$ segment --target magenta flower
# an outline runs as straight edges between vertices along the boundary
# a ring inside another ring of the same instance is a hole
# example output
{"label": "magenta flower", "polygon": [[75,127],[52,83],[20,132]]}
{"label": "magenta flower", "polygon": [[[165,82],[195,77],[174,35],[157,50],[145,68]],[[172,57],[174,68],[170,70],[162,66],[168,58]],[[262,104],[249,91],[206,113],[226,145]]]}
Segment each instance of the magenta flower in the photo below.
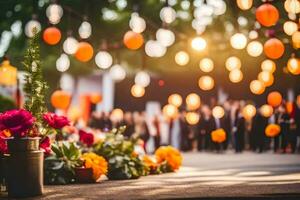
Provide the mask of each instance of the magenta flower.
{"label": "magenta flower", "polygon": [[14,137],[18,138],[27,136],[28,131],[31,129],[35,121],[35,119],[30,112],[27,111],[23,109],[19,109],[21,110],[13,110],[7,111],[1,114],[0,115],[0,131],[7,130],[9,130]]}
{"label": "magenta flower", "polygon": [[79,130],[79,135],[80,139],[79,137],[80,142],[82,142],[82,143],[87,145],[89,147],[93,145],[94,141],[94,135],[92,133],[88,133],[82,130]]}
{"label": "magenta flower", "polygon": [[51,127],[55,129],[61,129],[65,126],[70,125],[70,121],[66,118],[68,117],[63,116],[59,116],[54,113],[47,113],[43,115],[43,120]]}
{"label": "magenta flower", "polygon": [[43,150],[46,155],[50,154],[51,152],[51,146],[50,139],[47,135],[41,142],[40,145],[40,149]]}

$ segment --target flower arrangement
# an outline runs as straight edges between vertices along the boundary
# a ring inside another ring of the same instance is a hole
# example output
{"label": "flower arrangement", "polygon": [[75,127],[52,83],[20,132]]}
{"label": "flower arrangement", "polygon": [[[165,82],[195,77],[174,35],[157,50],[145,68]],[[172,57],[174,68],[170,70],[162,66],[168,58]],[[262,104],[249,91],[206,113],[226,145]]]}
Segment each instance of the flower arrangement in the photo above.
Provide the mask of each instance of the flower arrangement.
{"label": "flower arrangement", "polygon": [[182,157],[179,151],[173,147],[171,146],[161,146],[163,147],[159,147],[155,152],[155,155],[157,162],[160,166],[160,170],[163,172],[172,172],[178,170],[182,163]]}
{"label": "flower arrangement", "polygon": [[224,142],[226,139],[226,134],[225,130],[220,128],[221,129],[217,129],[211,132],[211,137],[213,142],[220,143]]}
{"label": "flower arrangement", "polygon": [[143,157],[143,162],[146,167],[147,167],[147,172],[148,170],[149,174],[158,174],[160,173],[159,168],[159,163],[158,165],[157,161],[155,157],[148,156],[150,155],[146,155],[144,156]]}
{"label": "flower arrangement", "polygon": [[280,126],[276,124],[270,124],[266,127],[265,132],[266,136],[271,137],[275,137],[280,134],[281,130]]}
{"label": "flower arrangement", "polygon": [[93,177],[96,182],[101,176],[102,175],[106,175],[108,170],[108,164],[106,160],[103,157],[96,154],[92,152],[88,152],[90,153],[86,153],[81,156],[81,160],[85,161],[84,162],[83,166],[86,168],[91,168],[93,172]]}
{"label": "flower arrangement", "polygon": [[106,133],[106,138],[94,146],[94,150],[98,155],[102,156],[107,160],[108,164],[108,171],[107,175],[109,179],[115,180],[122,179],[133,179],[147,174],[146,168],[143,162],[140,158],[134,151],[134,146],[137,140],[131,139],[133,140],[128,140],[124,138],[123,134],[126,128],[124,126],[117,129],[113,129],[110,133]]}

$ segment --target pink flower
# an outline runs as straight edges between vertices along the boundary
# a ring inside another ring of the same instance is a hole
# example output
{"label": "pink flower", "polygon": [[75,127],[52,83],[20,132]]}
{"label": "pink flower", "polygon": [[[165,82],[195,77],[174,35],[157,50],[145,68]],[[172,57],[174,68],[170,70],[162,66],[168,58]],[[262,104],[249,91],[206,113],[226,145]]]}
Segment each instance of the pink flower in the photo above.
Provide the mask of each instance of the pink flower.
{"label": "pink flower", "polygon": [[27,111],[23,109],[19,109],[21,110],[13,110],[7,111],[1,114],[0,115],[0,131],[7,130],[11,131],[12,136],[20,138],[21,137],[25,137],[30,129],[31,129],[35,121],[35,119],[30,112]]}
{"label": "pink flower", "polygon": [[80,142],[84,143],[85,144],[89,147],[93,145],[94,141],[94,135],[92,133],[88,133],[82,130],[79,130],[79,134],[80,138],[79,137]]}
{"label": "pink flower", "polygon": [[61,129],[65,126],[69,125],[70,123],[70,121],[64,116],[59,116],[54,113],[47,113],[43,115],[43,120],[51,127],[55,129]]}
{"label": "pink flower", "polygon": [[51,152],[51,146],[50,139],[47,135],[41,142],[40,145],[40,149],[42,149],[46,155],[50,154]]}

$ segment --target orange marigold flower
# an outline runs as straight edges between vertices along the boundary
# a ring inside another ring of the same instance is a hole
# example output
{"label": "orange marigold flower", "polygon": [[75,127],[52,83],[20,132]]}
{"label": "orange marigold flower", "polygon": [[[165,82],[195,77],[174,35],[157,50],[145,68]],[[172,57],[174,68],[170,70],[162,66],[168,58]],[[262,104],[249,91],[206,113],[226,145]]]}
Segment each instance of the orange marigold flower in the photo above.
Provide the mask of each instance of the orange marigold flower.
{"label": "orange marigold flower", "polygon": [[224,129],[220,129],[222,128],[218,129],[217,129],[211,132],[211,137],[213,142],[220,143],[224,142],[226,139],[226,131],[225,133]]}
{"label": "orange marigold flower", "polygon": [[99,179],[101,175],[106,175],[107,173],[108,168],[108,164],[107,162],[103,157],[91,152],[90,153],[86,153],[82,155],[81,159],[84,160],[84,167],[87,168],[92,168],[93,172],[93,176],[94,180],[98,180]]}
{"label": "orange marigold flower", "polygon": [[152,170],[155,170],[158,166],[157,160],[153,157],[151,157],[147,155],[146,154],[143,158],[143,160],[144,164]]}
{"label": "orange marigold flower", "polygon": [[158,163],[160,163],[166,161],[167,161],[168,165],[174,170],[172,171],[178,170],[182,163],[182,157],[179,151],[173,147],[171,146],[161,146],[163,147],[159,147],[155,152],[155,155]]}
{"label": "orange marigold flower", "polygon": [[265,132],[266,136],[270,137],[274,137],[280,134],[281,130],[280,126],[276,124],[270,124],[266,127]]}

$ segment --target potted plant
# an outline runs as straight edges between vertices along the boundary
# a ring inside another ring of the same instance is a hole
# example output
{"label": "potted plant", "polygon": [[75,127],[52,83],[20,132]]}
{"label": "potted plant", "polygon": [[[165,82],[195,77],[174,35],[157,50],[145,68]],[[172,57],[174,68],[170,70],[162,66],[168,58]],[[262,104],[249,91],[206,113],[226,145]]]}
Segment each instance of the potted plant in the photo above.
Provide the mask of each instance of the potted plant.
{"label": "potted plant", "polygon": [[8,195],[11,197],[28,197],[42,194],[43,188],[43,152],[39,150],[39,137],[30,137],[34,130],[34,125],[36,118],[28,111],[21,109],[19,110],[13,110],[0,114],[0,129],[11,134],[11,137],[7,139],[8,152],[9,154],[7,161],[7,167],[8,171],[7,175],[8,187]]}

